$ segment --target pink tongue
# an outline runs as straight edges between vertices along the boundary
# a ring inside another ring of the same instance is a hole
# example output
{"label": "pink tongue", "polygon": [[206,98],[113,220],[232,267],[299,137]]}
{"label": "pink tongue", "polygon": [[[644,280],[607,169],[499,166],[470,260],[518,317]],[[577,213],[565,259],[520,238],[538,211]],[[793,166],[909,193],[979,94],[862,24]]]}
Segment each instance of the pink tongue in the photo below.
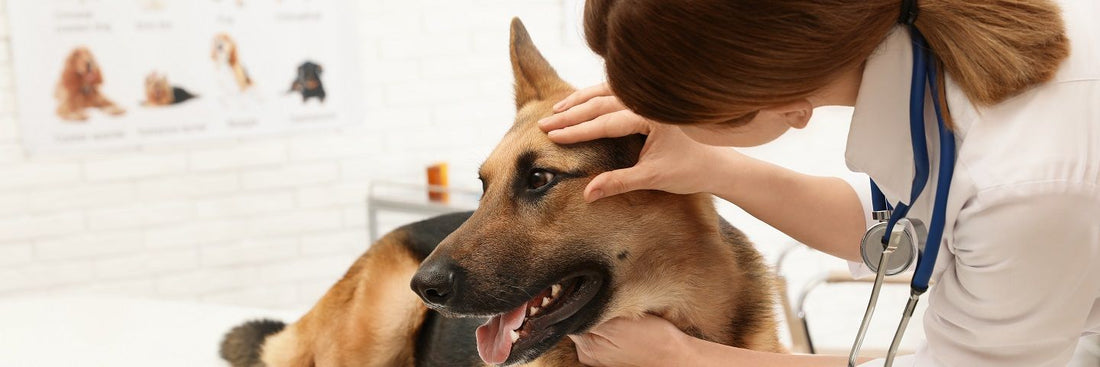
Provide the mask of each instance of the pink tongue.
{"label": "pink tongue", "polygon": [[520,327],[526,315],[526,302],[517,308],[502,315],[494,316],[476,330],[477,345],[479,354],[483,361],[489,364],[500,364],[505,362],[509,356],[513,342],[510,336],[510,331],[514,330]]}

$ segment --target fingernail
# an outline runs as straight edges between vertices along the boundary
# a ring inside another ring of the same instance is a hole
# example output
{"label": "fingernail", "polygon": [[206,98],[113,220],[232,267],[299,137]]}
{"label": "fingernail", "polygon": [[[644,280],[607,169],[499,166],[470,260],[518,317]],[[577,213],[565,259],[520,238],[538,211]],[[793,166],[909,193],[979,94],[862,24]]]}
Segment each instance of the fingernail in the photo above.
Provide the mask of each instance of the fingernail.
{"label": "fingernail", "polygon": [[544,126],[549,119],[547,116],[547,118],[543,118],[537,121],[537,124],[540,126]]}
{"label": "fingernail", "polygon": [[565,103],[564,99],[553,106],[553,109],[555,113],[560,112],[560,111],[563,107]]}
{"label": "fingernail", "polygon": [[592,191],[590,197],[591,197],[591,201],[595,201],[600,199],[604,197],[604,194],[602,190],[598,189]]}
{"label": "fingernail", "polygon": [[554,137],[560,134],[561,133],[561,129],[555,129],[557,130],[552,130],[547,133],[548,136],[550,137]]}

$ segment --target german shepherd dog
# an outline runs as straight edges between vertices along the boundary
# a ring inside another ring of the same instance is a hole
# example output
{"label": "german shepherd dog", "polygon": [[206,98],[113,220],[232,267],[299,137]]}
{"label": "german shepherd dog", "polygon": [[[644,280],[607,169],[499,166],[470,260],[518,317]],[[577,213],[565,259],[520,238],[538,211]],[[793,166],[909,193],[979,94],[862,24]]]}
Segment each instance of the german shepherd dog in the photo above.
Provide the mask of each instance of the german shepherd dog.
{"label": "german shepherd dog", "polygon": [[573,343],[565,335],[582,333],[613,317],[639,318],[647,313],[659,315],[690,335],[723,344],[765,351],[782,351],[775,324],[773,275],[743,234],[717,216],[710,194],[678,195],[655,191],[636,191],[586,204],[581,194],[586,184],[600,172],[632,166],[643,148],[644,136],[600,140],[566,146],[554,144],[536,127],[536,120],[551,114],[553,104],[575,90],[562,80],[534,46],[523,24],[515,18],[511,26],[511,58],[514,75],[517,113],[514,124],[480,169],[484,192],[477,211],[443,216],[397,228],[373,245],[303,318],[288,326],[274,321],[251,321],[228,332],[220,353],[234,366],[482,366],[487,365],[580,366]]}

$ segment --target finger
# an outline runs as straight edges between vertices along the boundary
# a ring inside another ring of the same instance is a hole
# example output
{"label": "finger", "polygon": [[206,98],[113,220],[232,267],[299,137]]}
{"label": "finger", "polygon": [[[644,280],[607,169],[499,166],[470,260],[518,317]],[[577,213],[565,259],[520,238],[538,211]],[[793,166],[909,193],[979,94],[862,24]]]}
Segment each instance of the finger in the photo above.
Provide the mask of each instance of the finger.
{"label": "finger", "polygon": [[626,109],[615,97],[609,96],[598,96],[578,105],[568,109],[563,112],[539,120],[538,125],[541,130],[546,132],[571,126],[594,119],[602,115]]}
{"label": "finger", "polygon": [[592,120],[549,132],[548,136],[553,141],[560,144],[568,144],[605,138],[615,138],[635,134],[648,134],[650,130],[650,122],[628,110],[621,110],[616,112],[602,115]]}
{"label": "finger", "polygon": [[585,102],[594,97],[611,95],[610,89],[607,83],[605,82],[578,90],[574,92],[561,101],[554,105],[553,110],[554,113],[558,113],[566,110],[574,106]]}
{"label": "finger", "polygon": [[582,335],[567,335],[575,343],[578,359],[583,365],[590,366],[598,366],[598,361],[593,357],[592,346],[586,337]]}
{"label": "finger", "polygon": [[592,202],[604,198],[632,191],[646,189],[651,189],[652,175],[644,166],[635,166],[629,168],[610,171],[602,173],[593,179],[587,186],[584,192],[584,197],[587,202]]}

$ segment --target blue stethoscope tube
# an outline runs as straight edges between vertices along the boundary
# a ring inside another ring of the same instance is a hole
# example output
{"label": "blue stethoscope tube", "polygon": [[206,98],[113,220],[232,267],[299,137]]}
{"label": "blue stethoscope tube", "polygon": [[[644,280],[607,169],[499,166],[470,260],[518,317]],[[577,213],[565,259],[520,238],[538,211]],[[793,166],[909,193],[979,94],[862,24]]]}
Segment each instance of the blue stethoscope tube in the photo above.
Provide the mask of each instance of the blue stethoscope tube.
{"label": "blue stethoscope tube", "polygon": [[[956,152],[955,138],[953,132],[947,128],[939,100],[936,61],[923,36],[914,26],[909,26],[913,50],[913,72],[911,83],[909,118],[915,173],[908,203],[899,202],[892,208],[877,185],[871,181],[872,203],[875,211],[892,210],[881,242],[884,250],[883,259],[893,252],[892,248],[887,250],[896,225],[907,215],[911,205],[917,200],[924,189],[929,178],[930,166],[924,120],[926,87],[931,85],[934,110],[936,115],[940,147],[939,155],[940,161],[932,217],[923,251],[919,251],[916,268],[911,281],[911,294],[904,310],[902,319],[895,334],[886,358],[885,366],[891,366],[900,343],[920,296],[928,289],[945,228],[946,205],[955,164]],[[871,299],[849,358],[849,366],[853,367],[869,321],[873,314],[878,292],[881,287],[885,265],[880,263]]]}

